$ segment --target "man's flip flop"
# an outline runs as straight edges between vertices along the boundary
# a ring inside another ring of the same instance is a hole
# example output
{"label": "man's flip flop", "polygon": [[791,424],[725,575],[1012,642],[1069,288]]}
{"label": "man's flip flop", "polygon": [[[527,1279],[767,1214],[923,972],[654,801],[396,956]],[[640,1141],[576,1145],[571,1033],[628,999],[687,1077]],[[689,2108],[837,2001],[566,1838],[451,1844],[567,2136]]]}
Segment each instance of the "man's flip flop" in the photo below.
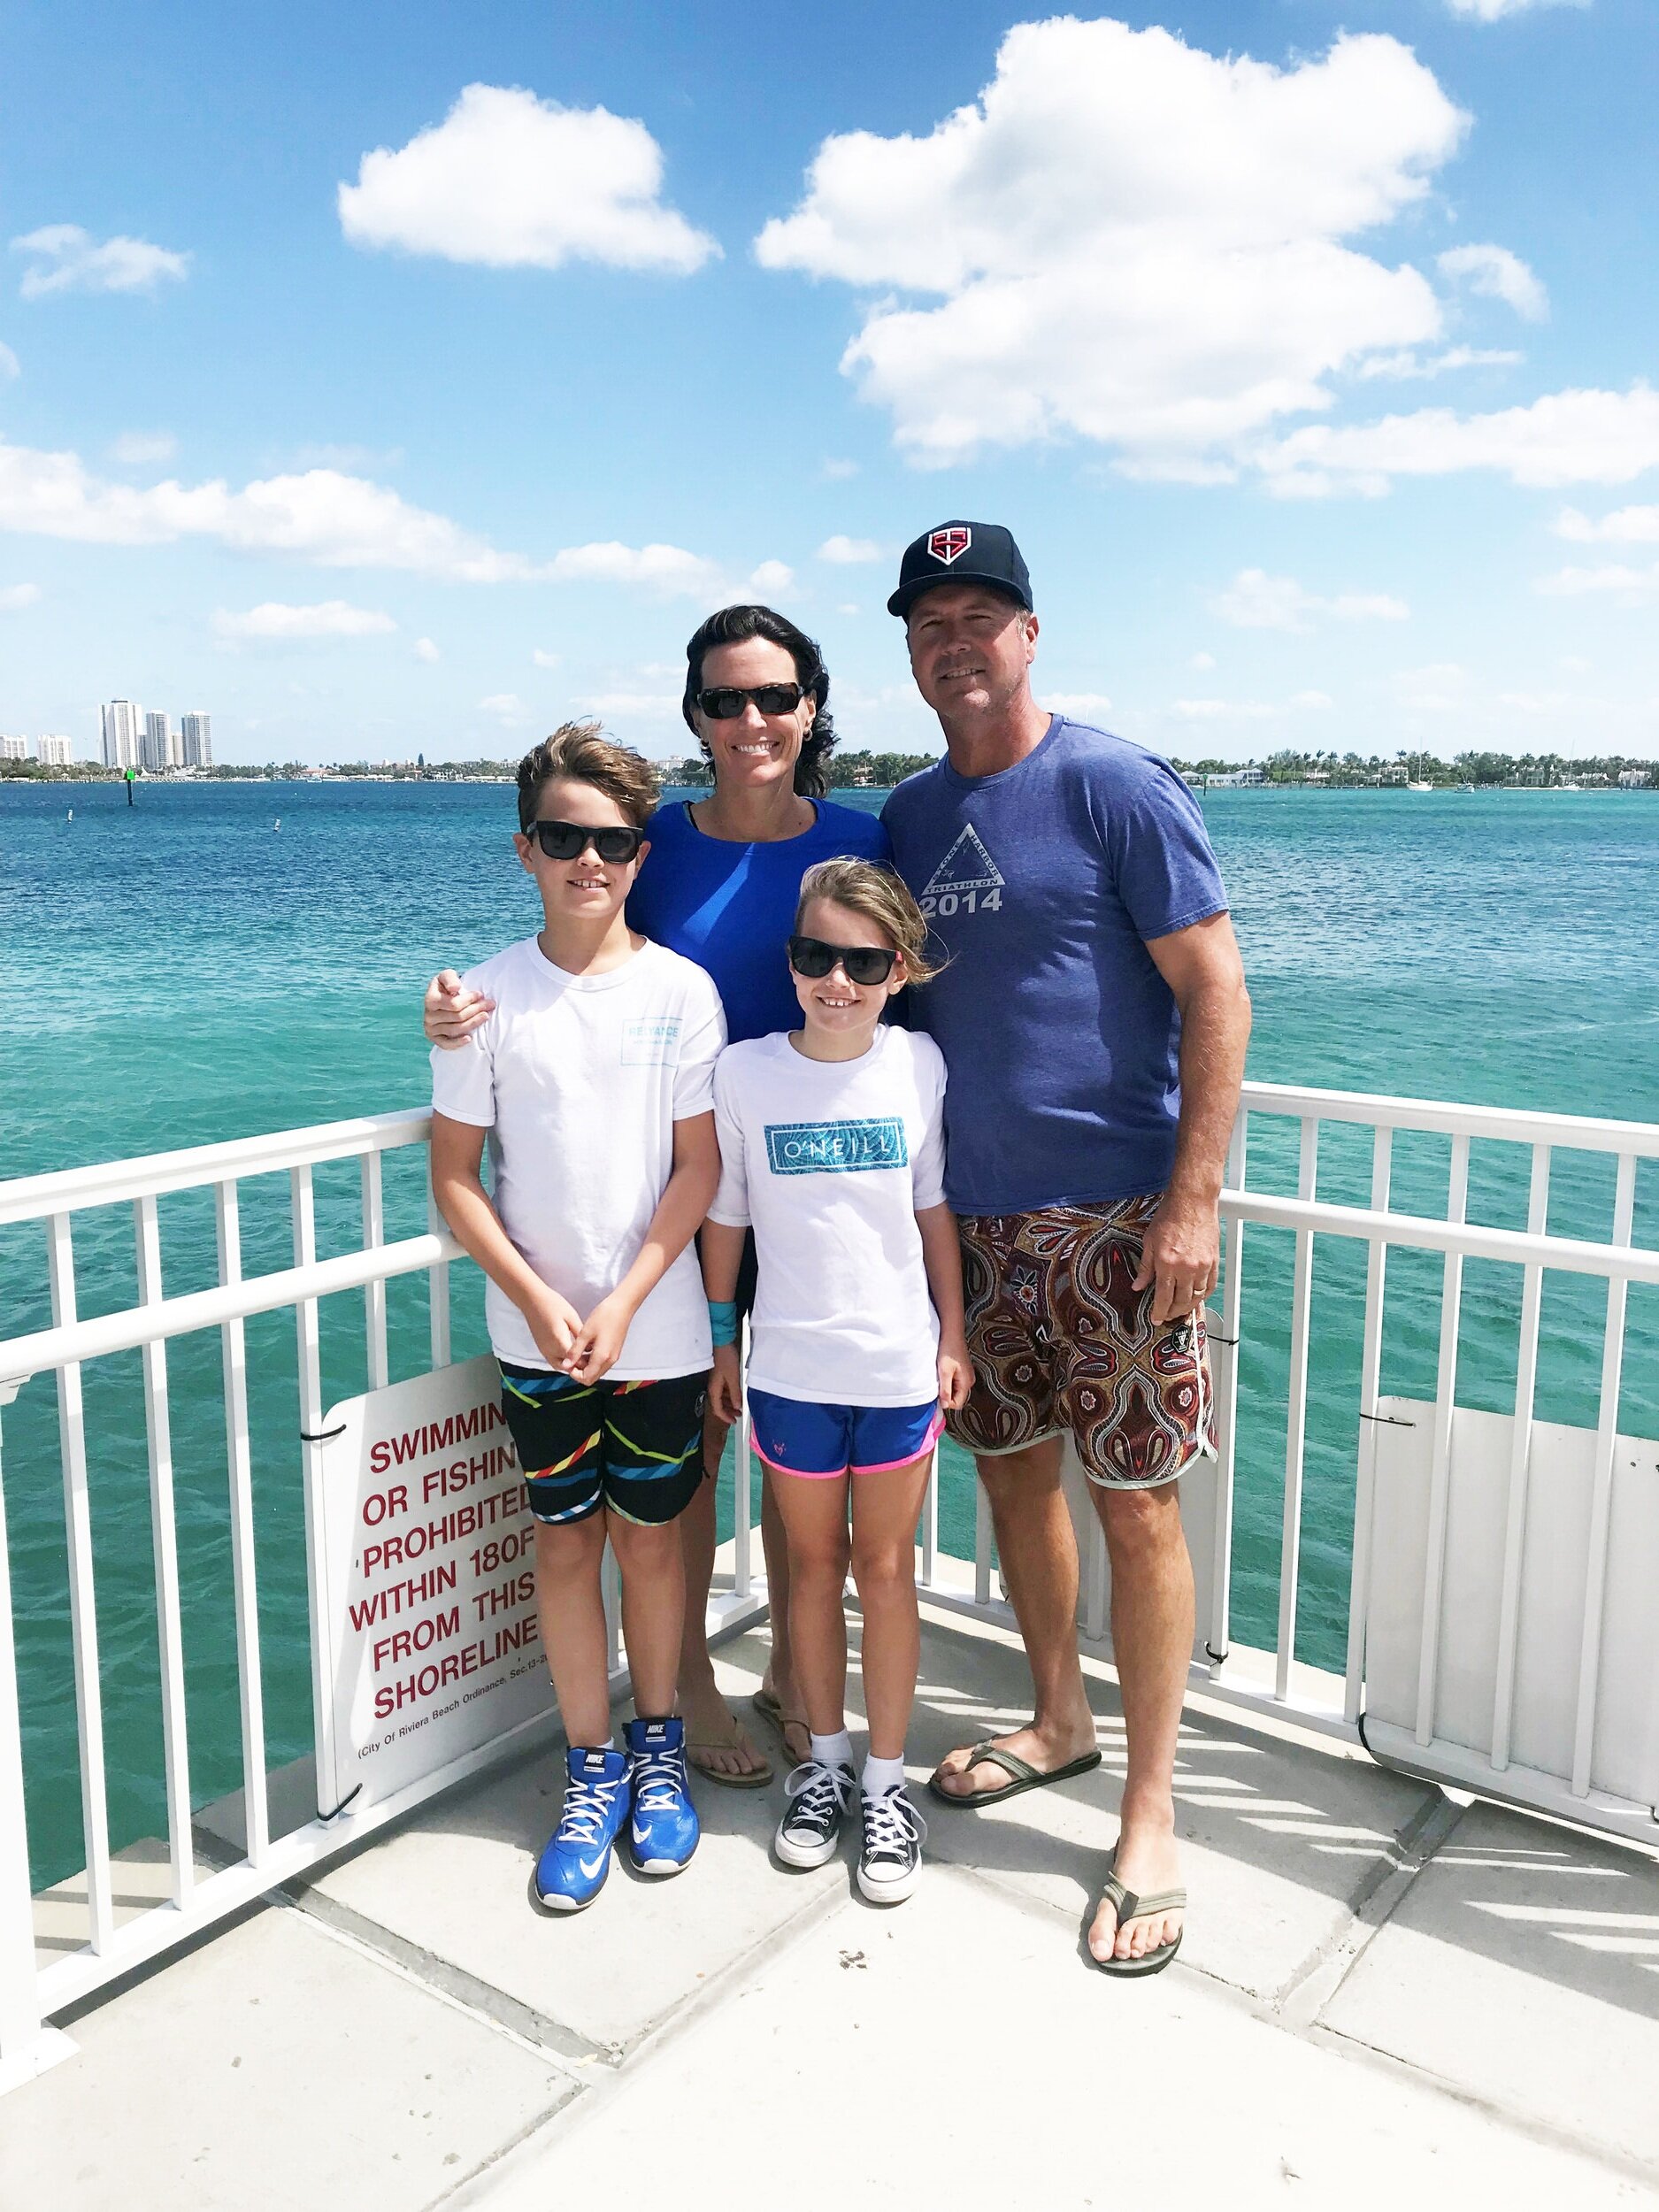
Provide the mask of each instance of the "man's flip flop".
{"label": "man's flip flop", "polygon": [[952,1793],[941,1786],[937,1773],[929,1778],[927,1787],[939,1801],[959,1808],[974,1809],[1002,1802],[1026,1791],[1044,1786],[1089,1771],[1102,1764],[1102,1753],[1097,1748],[1053,1770],[1041,1770],[1017,1755],[987,1740],[972,1747],[960,1771],[967,1771],[977,1763],[990,1763],[1001,1768],[1011,1778],[1006,1785],[967,1793]]}
{"label": "man's flip flop", "polygon": [[[1103,1885],[1102,1898],[1113,1904],[1118,1927],[1137,1917],[1187,1909],[1187,1894],[1184,1888],[1141,1896],[1126,1889],[1113,1872],[1110,1870]],[[1138,1978],[1157,1973],[1169,1965],[1179,1949],[1185,1927],[1172,1940],[1137,1957],[1121,1958],[1110,1955],[1104,1960],[1089,1955],[1099,1970],[1120,1978]]]}

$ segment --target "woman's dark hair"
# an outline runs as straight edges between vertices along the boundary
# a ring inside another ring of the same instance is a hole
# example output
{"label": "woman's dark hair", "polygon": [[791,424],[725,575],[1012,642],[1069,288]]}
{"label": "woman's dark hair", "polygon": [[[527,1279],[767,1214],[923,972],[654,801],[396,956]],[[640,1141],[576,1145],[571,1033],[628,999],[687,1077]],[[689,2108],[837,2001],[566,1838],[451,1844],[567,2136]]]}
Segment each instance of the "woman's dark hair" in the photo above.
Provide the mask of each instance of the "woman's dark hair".
{"label": "woman's dark hair", "polygon": [[702,666],[705,653],[717,647],[762,639],[783,647],[794,660],[797,681],[816,701],[816,712],[794,767],[794,787],[797,794],[815,798],[824,796],[829,787],[825,763],[834,743],[833,720],[828,707],[829,677],[816,643],[787,618],[763,605],[735,605],[721,609],[708,618],[690,638],[687,649],[687,673],[681,712],[706,757],[710,750],[696,729],[694,715],[695,696],[702,687]]}

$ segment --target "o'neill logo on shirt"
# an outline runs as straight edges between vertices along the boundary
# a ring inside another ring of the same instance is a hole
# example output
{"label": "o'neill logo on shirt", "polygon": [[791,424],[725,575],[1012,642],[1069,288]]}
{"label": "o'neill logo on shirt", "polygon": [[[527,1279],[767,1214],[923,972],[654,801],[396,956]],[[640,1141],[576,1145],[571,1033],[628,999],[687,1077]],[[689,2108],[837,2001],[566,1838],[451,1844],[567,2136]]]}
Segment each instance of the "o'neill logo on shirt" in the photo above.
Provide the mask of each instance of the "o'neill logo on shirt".
{"label": "o'neill logo on shirt", "polygon": [[859,1171],[902,1168],[910,1164],[903,1122],[896,1117],[864,1120],[765,1125],[769,1164],[775,1175]]}
{"label": "o'neill logo on shirt", "polygon": [[967,824],[927,881],[918,902],[925,916],[949,919],[959,912],[999,911],[1006,881],[972,823]]}
{"label": "o'neill logo on shirt", "polygon": [[937,529],[932,533],[927,541],[927,551],[947,567],[968,549],[972,541],[971,529],[965,526],[956,525]]}

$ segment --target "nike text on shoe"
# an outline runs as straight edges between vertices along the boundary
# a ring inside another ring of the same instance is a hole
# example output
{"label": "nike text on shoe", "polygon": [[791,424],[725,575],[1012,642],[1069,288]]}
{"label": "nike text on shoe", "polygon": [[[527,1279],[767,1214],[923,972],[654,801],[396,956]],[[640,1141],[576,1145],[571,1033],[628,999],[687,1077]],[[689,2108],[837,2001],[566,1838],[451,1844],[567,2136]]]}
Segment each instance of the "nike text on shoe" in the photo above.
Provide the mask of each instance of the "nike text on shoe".
{"label": "nike text on shoe", "polygon": [[926,1823],[900,1786],[879,1795],[865,1795],[863,1801],[863,1842],[857,1878],[860,1890],[866,1900],[876,1904],[894,1904],[908,1897],[917,1885],[921,1867],[921,1843],[926,1833]]}
{"label": "nike text on shoe", "polygon": [[774,1835],[774,1851],[781,1863],[795,1869],[812,1869],[826,1863],[837,1851],[844,1821],[857,1792],[853,1768],[844,1763],[833,1766],[810,1760],[794,1769],[785,1784],[790,1802]]}
{"label": "nike text on shoe", "polygon": [[677,1718],[630,1720],[624,1730],[630,1770],[632,1816],[630,1839],[634,1866],[642,1873],[666,1877],[681,1871],[695,1852],[700,1837],[700,1821],[689,1794],[683,1721]]}
{"label": "nike text on shoe", "polygon": [[538,1860],[534,1880],[537,1898],[549,1909],[572,1912],[588,1906],[603,1886],[611,1865],[612,1846],[628,1811],[628,1761],[620,1751],[573,1746],[567,1754],[567,1782],[559,1824]]}

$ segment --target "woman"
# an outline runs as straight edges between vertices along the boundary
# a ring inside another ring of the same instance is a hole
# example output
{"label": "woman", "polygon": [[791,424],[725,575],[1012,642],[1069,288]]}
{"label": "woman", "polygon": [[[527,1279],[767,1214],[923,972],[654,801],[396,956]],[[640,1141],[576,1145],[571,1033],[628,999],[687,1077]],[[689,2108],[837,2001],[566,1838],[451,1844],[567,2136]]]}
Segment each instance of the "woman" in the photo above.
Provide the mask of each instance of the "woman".
{"label": "woman", "polygon": [[[875,817],[828,801],[826,761],[833,743],[827,673],[815,641],[772,609],[733,605],[711,615],[689,639],[682,715],[711,765],[715,785],[709,797],[659,809],[650,823],[650,852],[627,902],[629,925],[703,966],[719,988],[733,1042],[787,1029],[798,1017],[793,981],[780,949],[790,935],[802,875],[818,861],[846,856],[887,859],[888,841]],[[763,1786],[773,1773],[720,1694],[705,1639],[705,1616],[716,1548],[715,1489],[710,1479],[684,1515],[686,1624],[678,1686],[690,1763],[713,1780],[735,1786]],[[772,1480],[763,1472],[761,1528],[770,1598],[772,1655],[755,1705],[777,1730],[792,1766],[806,1757],[810,1740],[795,1688],[788,1637],[788,1563]],[[446,969],[427,989],[426,1033],[440,1045],[459,1044],[491,1010]],[[705,1463],[711,1479],[724,1449],[728,1426],[710,1410],[705,1425]],[[751,1242],[737,1290],[740,1313],[752,1303],[755,1278]]]}

